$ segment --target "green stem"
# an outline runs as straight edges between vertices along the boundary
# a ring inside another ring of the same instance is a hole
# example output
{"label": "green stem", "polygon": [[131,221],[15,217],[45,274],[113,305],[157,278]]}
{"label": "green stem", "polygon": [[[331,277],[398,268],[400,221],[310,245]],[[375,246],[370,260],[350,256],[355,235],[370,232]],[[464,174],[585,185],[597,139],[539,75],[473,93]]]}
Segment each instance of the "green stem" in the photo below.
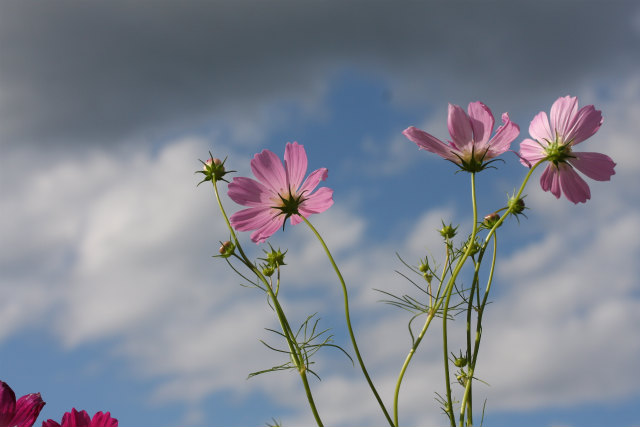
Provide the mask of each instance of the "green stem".
{"label": "green stem", "polygon": [[308,226],[315,235],[321,244],[335,271],[341,284],[344,298],[345,316],[348,330],[354,350],[362,371],[375,397],[387,420],[392,427],[395,426],[370,377],[367,371],[359,351],[351,323],[349,309],[348,294],[345,282],[340,271],[335,262],[326,244],[318,232],[308,220],[304,216],[300,215],[300,217]]}
{"label": "green stem", "polygon": [[[469,362],[467,382],[461,404],[460,421],[460,427],[464,427],[464,418],[466,403],[471,401],[472,394],[471,391],[471,385],[477,361],[482,332],[482,318],[486,305],[492,282],[495,268],[497,253],[497,235],[493,234],[493,252],[491,266],[486,288],[481,305],[478,308],[478,316],[476,326],[476,333],[474,347],[471,360]],[[472,419],[471,406],[469,403],[469,411],[467,415],[467,425],[472,426]]]}
{"label": "green stem", "polygon": [[446,298],[443,310],[443,347],[444,361],[445,381],[447,400],[447,406],[445,409],[449,417],[450,421],[452,427],[456,426],[455,418],[453,412],[453,406],[451,392],[451,383],[449,370],[448,349],[447,328],[448,312],[450,299],[452,292],[454,283],[462,267],[471,253],[477,232],[477,208],[475,188],[475,173],[471,173],[471,186],[473,215],[472,232],[467,244],[467,247],[463,256],[459,259],[449,280],[445,293]]}
{"label": "green stem", "polygon": [[[306,367],[304,366],[302,352],[297,342],[282,308],[269,282],[262,273],[247,257],[231,225],[220,198],[216,180],[214,178],[212,181],[217,202],[221,212],[226,222],[235,244],[241,255],[241,260],[264,284],[269,297],[273,303],[282,330],[285,336],[290,353],[299,372],[311,410],[318,426],[324,427],[318,412],[311,392],[306,373]],[[279,275],[278,277],[278,288],[279,286]]]}
{"label": "green stem", "polygon": [[[436,299],[436,306],[432,305],[432,294],[429,295],[430,301],[430,309],[424,325],[408,354],[403,364],[397,380],[394,396],[394,422],[397,427],[399,424],[399,413],[398,409],[399,393],[402,381],[410,362],[426,332],[435,314],[442,303],[443,299],[439,297],[440,286]],[[448,240],[446,243],[446,256],[442,274],[439,280],[441,286],[446,274],[447,267],[449,263],[449,251]]]}
{"label": "green stem", "polygon": [[[472,409],[471,405],[472,399],[472,382],[477,360],[482,330],[482,316],[485,308],[493,277],[497,252],[497,241],[496,230],[504,221],[511,211],[507,208],[506,211],[493,226],[485,239],[479,259],[474,275],[474,284],[477,284],[477,276],[480,262],[488,243],[493,236],[494,240],[494,248],[489,278],[482,303],[478,306],[478,318],[476,326],[476,334],[473,351],[468,361],[467,382],[461,404],[459,424],[462,427],[464,423],[464,416],[468,404],[467,421],[468,426],[472,426]],[[533,172],[539,165],[546,161],[546,159],[541,159],[530,168],[514,198],[517,200],[521,198],[523,192]],[[467,345],[469,358],[470,336],[468,332]],[[469,314],[468,312],[467,327],[469,332],[470,323]],[[475,209],[475,199],[474,201],[474,211]]]}

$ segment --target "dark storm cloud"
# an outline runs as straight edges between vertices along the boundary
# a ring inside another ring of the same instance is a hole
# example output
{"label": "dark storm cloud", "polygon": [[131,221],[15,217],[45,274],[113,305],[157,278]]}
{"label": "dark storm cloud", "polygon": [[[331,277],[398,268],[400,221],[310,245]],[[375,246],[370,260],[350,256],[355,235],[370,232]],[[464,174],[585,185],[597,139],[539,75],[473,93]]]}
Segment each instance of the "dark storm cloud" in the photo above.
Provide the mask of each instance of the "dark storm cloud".
{"label": "dark storm cloud", "polygon": [[419,95],[429,87],[457,91],[473,87],[515,95],[543,86],[550,88],[639,66],[636,1],[434,2],[220,2],[77,2],[2,2],[0,6],[0,144],[81,142],[94,143],[114,142],[137,132],[169,126],[186,126],[217,117],[222,118],[283,98],[301,100],[332,71],[346,65],[388,76],[400,92]]}

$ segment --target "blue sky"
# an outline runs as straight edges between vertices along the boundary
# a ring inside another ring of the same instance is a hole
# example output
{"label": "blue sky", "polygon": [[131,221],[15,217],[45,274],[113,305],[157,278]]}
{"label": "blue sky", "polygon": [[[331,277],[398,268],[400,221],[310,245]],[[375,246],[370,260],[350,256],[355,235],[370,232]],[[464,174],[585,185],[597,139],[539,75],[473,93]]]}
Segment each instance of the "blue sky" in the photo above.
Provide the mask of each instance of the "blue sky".
{"label": "blue sky", "polygon": [[[411,124],[445,140],[447,103],[485,102],[498,118],[506,110],[522,130],[513,147],[528,136],[529,120],[568,93],[603,111],[604,126],[578,149],[608,153],[618,164],[611,182],[589,182],[593,199],[579,206],[540,191],[537,172],[527,189],[528,218],[502,226],[497,276],[485,321],[479,376],[492,385],[475,389],[487,402],[486,425],[561,426],[638,425],[640,322],[639,268],[640,200],[637,188],[640,123],[640,8],[634,1],[408,2],[60,2],[53,4],[8,1],[0,4],[0,310],[0,377],[20,395],[39,391],[47,403],[38,421],[59,418],[72,408],[109,411],[125,426],[261,426],[275,418],[287,425],[314,425],[298,378],[284,371],[246,380],[248,373],[283,362],[258,341],[276,339],[263,329],[278,326],[261,293],[244,287],[213,255],[227,233],[208,186],[195,187],[199,177],[193,174],[210,150],[242,175],[249,175],[249,158],[265,147],[282,156],[287,141],[297,141],[306,147],[310,170],[327,166],[336,204],[312,220],[332,249],[350,287],[354,323],[364,358],[385,401],[391,402],[395,378],[408,349],[407,314],[380,303],[375,288],[408,293],[411,286],[394,271],[402,268],[394,253],[414,264],[428,253],[439,259],[441,219],[470,229],[468,177],[434,155],[419,150],[400,133]],[[301,225],[277,232],[271,243],[289,250],[282,288],[283,302],[295,323],[316,311],[348,352],[338,284],[314,237]],[[384,425],[360,372],[339,352],[326,349],[318,353],[317,370],[323,381],[310,384],[327,425]],[[445,425],[433,395],[443,389],[437,328],[426,337],[408,373],[401,396],[400,420],[403,425]],[[526,174],[513,152],[504,154],[505,163],[479,176],[481,214],[498,209]],[[245,233],[246,247],[261,254]],[[228,211],[239,209],[227,199]]]}

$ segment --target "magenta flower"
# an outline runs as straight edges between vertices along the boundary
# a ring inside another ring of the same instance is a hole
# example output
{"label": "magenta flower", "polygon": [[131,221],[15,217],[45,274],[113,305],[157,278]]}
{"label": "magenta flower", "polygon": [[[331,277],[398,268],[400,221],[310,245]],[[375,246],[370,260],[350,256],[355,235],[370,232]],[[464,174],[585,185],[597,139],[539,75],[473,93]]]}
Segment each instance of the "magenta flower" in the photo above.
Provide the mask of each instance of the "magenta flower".
{"label": "magenta flower", "polygon": [[39,393],[28,394],[21,397],[16,401],[16,397],[14,391],[5,383],[0,380],[0,427],[30,427],[33,425],[45,403],[42,399]]}
{"label": "magenta flower", "polygon": [[295,142],[286,144],[284,158],[284,168],[278,156],[266,149],[255,155],[251,162],[251,168],[258,181],[244,177],[235,177],[228,187],[228,196],[237,203],[249,207],[234,214],[230,218],[231,225],[238,231],[256,230],[251,234],[251,239],[257,243],[263,242],[285,224],[286,219],[290,217],[292,226],[303,221],[300,216],[308,217],[312,214],[323,212],[333,204],[332,189],[323,187],[314,192],[320,181],[327,179],[328,171],[325,167],[314,171],[303,181],[307,168],[307,157],[303,146]]}
{"label": "magenta flower", "polygon": [[471,102],[468,107],[468,116],[460,106],[449,104],[448,109],[448,127],[452,140],[446,143],[423,131],[412,126],[406,129],[403,134],[420,148],[436,154],[458,165],[464,170],[471,172],[477,172],[485,168],[488,161],[500,155],[509,149],[512,141],[518,136],[520,129],[515,123],[511,122],[507,113],[503,113],[502,118],[503,124],[497,130],[494,136],[490,139],[494,124],[494,118],[490,109],[481,102]]}
{"label": "magenta flower", "polygon": [[615,164],[611,158],[601,153],[589,152],[574,152],[572,147],[594,135],[603,123],[601,111],[595,109],[594,105],[587,105],[578,110],[577,97],[566,96],[557,99],[551,107],[550,122],[545,111],[537,114],[531,122],[529,132],[533,139],[525,139],[520,146],[521,162],[528,167],[543,159],[550,161],[539,180],[543,191],[550,191],[558,199],[563,192],[568,200],[576,204],[590,199],[590,190],[588,184],[575,172],[574,167],[587,176],[598,181],[608,181],[614,173]]}
{"label": "magenta flower", "polygon": [[97,412],[91,419],[86,411],[77,411],[74,407],[71,412],[66,412],[63,416],[61,425],[52,419],[43,422],[42,427],[118,427],[118,420],[111,417],[109,412],[104,413],[102,412]]}

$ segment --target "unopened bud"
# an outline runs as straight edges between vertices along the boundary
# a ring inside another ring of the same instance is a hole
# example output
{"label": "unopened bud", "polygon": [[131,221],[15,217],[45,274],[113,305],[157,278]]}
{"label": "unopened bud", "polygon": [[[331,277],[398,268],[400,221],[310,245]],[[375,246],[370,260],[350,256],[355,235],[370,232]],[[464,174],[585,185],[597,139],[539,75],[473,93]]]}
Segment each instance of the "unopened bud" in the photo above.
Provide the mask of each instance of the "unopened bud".
{"label": "unopened bud", "polygon": [[466,366],[467,362],[467,359],[464,357],[459,357],[454,360],[454,365],[457,367],[461,367]]}
{"label": "unopened bud", "polygon": [[500,219],[500,215],[496,212],[489,214],[484,217],[483,225],[488,228],[492,228],[499,220]]}
{"label": "unopened bud", "polygon": [[275,268],[272,266],[265,266],[262,270],[263,275],[267,277],[271,277],[275,271]]}
{"label": "unopened bud", "polygon": [[204,161],[202,170],[195,172],[204,174],[204,178],[198,185],[204,182],[209,181],[215,181],[224,180],[224,177],[227,173],[235,171],[227,171],[224,166],[225,160],[221,160],[217,158],[211,157],[205,162]]}
{"label": "unopened bud", "polygon": [[229,257],[233,254],[235,249],[235,245],[233,243],[229,241],[224,241],[226,242],[223,242],[219,249],[220,256],[224,258],[228,258]]}
{"label": "unopened bud", "polygon": [[466,386],[467,378],[467,376],[465,372],[461,372],[461,373],[456,375],[456,378],[459,383],[463,386]]}
{"label": "unopened bud", "polygon": [[284,258],[287,251],[286,250],[283,254],[280,249],[275,249],[271,248],[270,252],[265,251],[266,255],[266,258],[260,258],[268,263],[266,264],[275,268],[283,265],[287,265],[284,262]]}
{"label": "unopened bud", "polygon": [[444,222],[441,230],[439,230],[440,233],[443,238],[448,239],[452,239],[456,235],[458,227],[454,227],[450,224],[451,225],[444,225]]}
{"label": "unopened bud", "polygon": [[510,197],[508,200],[507,205],[509,212],[516,215],[522,213],[526,207],[523,199],[521,198],[516,199],[515,197]]}
{"label": "unopened bud", "polygon": [[472,256],[476,254],[481,248],[480,244],[476,241],[471,242],[467,241],[464,246],[463,251],[464,252],[465,252],[469,249],[469,245],[471,244],[471,248],[468,256]]}

